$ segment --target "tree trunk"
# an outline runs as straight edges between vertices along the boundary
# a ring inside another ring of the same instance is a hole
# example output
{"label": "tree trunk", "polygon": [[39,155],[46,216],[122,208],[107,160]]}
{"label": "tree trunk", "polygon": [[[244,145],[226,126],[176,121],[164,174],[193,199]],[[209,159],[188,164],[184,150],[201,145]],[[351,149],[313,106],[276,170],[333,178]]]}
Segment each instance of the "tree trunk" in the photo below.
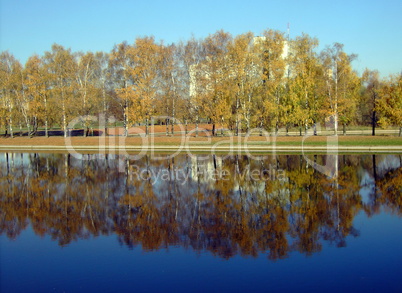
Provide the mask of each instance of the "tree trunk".
{"label": "tree trunk", "polygon": [[48,139],[49,136],[48,129],[48,121],[46,116],[45,121],[45,135]]}
{"label": "tree trunk", "polygon": [[212,136],[215,136],[215,127],[216,127],[215,123],[213,123],[212,128]]}
{"label": "tree trunk", "polygon": [[247,134],[250,130],[251,111],[251,105],[250,107],[251,103],[251,94],[248,94],[248,100],[246,116],[247,116],[246,122],[246,126],[247,130],[246,132]]}
{"label": "tree trunk", "polygon": [[[334,135],[337,136],[338,134],[338,116],[336,113],[334,116]],[[338,104],[334,105],[337,106],[337,105]]]}
{"label": "tree trunk", "polygon": [[375,136],[375,132],[376,122],[376,106],[377,94],[374,88],[373,91],[373,98],[372,103],[373,101],[372,116],[372,136]]}
{"label": "tree trunk", "polygon": [[335,136],[339,135],[338,134],[338,64],[336,59],[335,64],[335,71],[334,69],[335,77],[335,99],[334,108],[335,112],[334,119],[334,128]]}
{"label": "tree trunk", "polygon": [[302,135],[302,126],[299,126],[299,131],[301,137]]}
{"label": "tree trunk", "polygon": [[88,127],[84,126],[83,129],[83,137],[87,137],[88,131],[89,133]]}
{"label": "tree trunk", "polygon": [[259,136],[262,136],[263,128],[263,123],[261,119],[260,124],[259,130],[260,130]]}
{"label": "tree trunk", "polygon": [[236,102],[236,134],[234,135],[238,136],[239,134],[239,116],[238,111],[240,103],[239,105],[239,100],[237,97]]}
{"label": "tree trunk", "polygon": [[[173,96],[172,107],[172,111],[171,128],[171,135],[174,136],[174,132],[175,118],[175,99]],[[174,78],[172,75],[172,79],[174,85]]]}
{"label": "tree trunk", "polygon": [[67,128],[66,115],[64,101],[63,104],[63,125],[64,137],[67,137]]}
{"label": "tree trunk", "polygon": [[123,108],[123,113],[124,119],[123,123],[124,129],[124,136],[128,137],[128,110],[127,101],[125,101],[124,110]]}
{"label": "tree trunk", "polygon": [[345,137],[346,133],[346,125],[347,124],[343,123],[343,134]]}
{"label": "tree trunk", "polygon": [[46,97],[44,102],[45,104],[45,135],[48,139],[49,136],[48,129],[48,122],[47,107],[47,99]]}
{"label": "tree trunk", "polygon": [[149,122],[148,118],[146,118],[146,136],[150,135],[149,134],[149,124],[148,126]]}
{"label": "tree trunk", "polygon": [[27,125],[28,137],[32,138],[31,125],[29,121],[28,120]]}
{"label": "tree trunk", "polygon": [[198,137],[198,116],[196,119],[196,126],[195,133],[195,137]]}
{"label": "tree trunk", "polygon": [[376,113],[375,109],[372,113],[372,136],[375,136],[376,118]]}
{"label": "tree trunk", "polygon": [[221,127],[221,135],[223,138],[224,133],[223,126],[224,119],[222,116]]}
{"label": "tree trunk", "polygon": [[38,130],[38,119],[36,115],[34,118],[34,119],[33,135],[35,135],[36,137]]}
{"label": "tree trunk", "polygon": [[188,131],[188,127],[187,118],[185,121],[185,136],[187,136]]}
{"label": "tree trunk", "polygon": [[103,102],[103,106],[104,124],[104,135],[107,136],[108,136],[107,121],[108,121],[107,112],[107,106],[106,97],[106,93],[104,85],[103,84],[102,92]]}
{"label": "tree trunk", "polygon": [[167,117],[165,121],[166,131],[166,136],[169,136],[169,127],[168,129],[169,125],[169,121]]}
{"label": "tree trunk", "polygon": [[62,98],[62,114],[63,118],[62,116],[63,122],[62,120],[63,125],[64,137],[67,137],[67,127],[66,114],[65,99],[64,95],[64,91],[62,91],[61,96],[62,94],[61,100]]}
{"label": "tree trunk", "polygon": [[13,127],[12,112],[11,105],[9,108],[10,115],[9,118],[9,126],[10,134],[11,138],[14,138]]}
{"label": "tree trunk", "polygon": [[402,125],[399,130],[399,137],[401,137],[402,135]]}

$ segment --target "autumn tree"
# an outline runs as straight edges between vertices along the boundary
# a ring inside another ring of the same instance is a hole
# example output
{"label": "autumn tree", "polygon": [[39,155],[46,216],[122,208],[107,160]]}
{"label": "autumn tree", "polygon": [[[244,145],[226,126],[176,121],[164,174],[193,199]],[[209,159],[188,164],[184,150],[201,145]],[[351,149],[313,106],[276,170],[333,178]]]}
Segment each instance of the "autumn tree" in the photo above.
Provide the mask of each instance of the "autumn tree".
{"label": "autumn tree", "polygon": [[94,80],[95,86],[99,95],[98,99],[100,108],[99,110],[102,112],[105,125],[104,134],[107,135],[107,131],[110,112],[111,102],[112,104],[111,97],[111,91],[112,93],[111,87],[112,83],[110,82],[111,72],[109,66],[109,54],[102,52],[96,52],[94,56],[94,62],[95,66],[94,73]]}
{"label": "autumn tree", "polygon": [[261,76],[258,69],[256,49],[253,43],[254,37],[252,33],[245,33],[234,38],[233,42],[229,43],[228,48],[228,58],[230,63],[229,76],[228,75],[229,83],[230,104],[232,111],[235,132],[235,136],[239,134],[239,128],[242,128],[242,121],[245,121],[245,127],[248,132],[253,119],[254,110],[253,98],[261,81]]}
{"label": "autumn tree", "polygon": [[263,98],[262,107],[265,113],[266,127],[274,127],[276,131],[285,123],[286,111],[285,90],[286,66],[288,58],[288,41],[285,40],[283,33],[279,32],[280,31],[267,30],[263,34],[259,43],[260,48],[262,77],[261,93]]}
{"label": "autumn tree", "polygon": [[197,90],[196,96],[197,102],[205,116],[209,118],[213,125],[212,134],[215,135],[216,124],[219,123],[223,126],[227,123],[231,115],[230,108],[230,95],[228,77],[230,76],[229,63],[227,56],[228,45],[231,41],[232,38],[230,34],[223,31],[219,31],[214,34],[207,37],[204,41],[204,45],[206,52],[206,59],[196,67],[192,68],[195,72],[198,91]]}
{"label": "autumn tree", "polygon": [[140,122],[145,120],[146,128],[146,132],[148,135],[148,124],[151,117],[156,113],[155,104],[155,100],[157,95],[158,87],[157,78],[160,66],[161,66],[161,46],[155,42],[154,37],[147,37],[143,38],[137,38],[131,51],[129,51],[129,55],[134,65],[128,70],[134,82],[133,103],[128,113],[129,115],[129,120],[133,122]]}
{"label": "autumn tree", "polygon": [[25,65],[25,77],[26,95],[29,96],[29,107],[33,113],[34,121],[34,128],[33,130],[35,134],[39,123],[42,123],[45,127],[45,136],[48,137],[49,119],[49,113],[51,108],[49,100],[49,81],[47,77],[47,73],[42,58],[37,55],[34,55],[30,57]]}
{"label": "autumn tree", "polygon": [[362,95],[361,96],[362,100],[361,101],[361,107],[366,107],[361,110],[366,117],[372,126],[372,135],[375,136],[375,129],[377,125],[378,121],[377,105],[379,101],[380,97],[381,82],[379,76],[379,72],[375,70],[370,70],[366,69],[363,74],[362,78],[363,86],[364,86]]}
{"label": "autumn tree", "polygon": [[128,135],[128,127],[133,124],[145,124],[147,134],[150,118],[157,114],[172,118],[167,122],[167,134],[174,132],[173,120],[178,119],[195,122],[197,130],[199,121],[203,120],[212,123],[213,135],[217,134],[216,125],[231,129],[238,135],[241,130],[249,131],[253,127],[265,128],[278,130],[282,127],[298,126],[301,132],[329,117],[337,135],[340,122],[345,135],[347,125],[355,121],[361,124],[371,123],[374,135],[377,122],[384,127],[390,124],[401,124],[399,117],[399,77],[393,77],[392,81],[380,80],[378,72],[366,70],[360,79],[353,70],[352,63],[356,56],[345,53],[342,44],[336,43],[317,54],[318,40],[305,34],[291,39],[279,31],[267,30],[259,37],[246,33],[233,37],[222,30],[197,41],[194,37],[186,42],[166,45],[155,41],[153,37],[136,38],[132,44],[124,42],[115,46],[110,54],[102,52],[75,53],[55,43],[43,56],[32,55],[23,67],[9,52],[1,52],[0,109],[0,125],[6,134],[15,135],[15,126],[27,128],[29,135],[35,134],[41,124],[45,126],[45,134],[49,134],[48,129],[57,123],[67,136],[67,125],[70,118],[81,115],[87,134],[91,122],[90,116],[101,114],[100,119],[106,123],[106,132],[108,116],[115,116],[118,121],[123,121],[124,135]]}
{"label": "autumn tree", "polygon": [[300,127],[300,135],[303,125],[307,131],[307,127],[318,120],[317,113],[319,106],[319,101],[318,88],[316,83],[319,70],[319,65],[317,55],[315,50],[318,45],[318,40],[307,35],[305,34],[292,41],[290,50],[291,54],[289,58],[290,66],[290,80],[288,81],[289,91],[289,97],[290,107],[289,115],[293,124]]}
{"label": "autumn tree", "polygon": [[133,91],[132,87],[134,83],[131,77],[130,71],[130,67],[133,66],[129,54],[133,47],[126,42],[124,42],[115,46],[112,51],[110,55],[109,66],[111,70],[111,76],[113,80],[113,86],[115,90],[119,105],[122,111],[124,134],[126,137],[128,134],[129,120],[128,115],[128,111],[132,101],[133,97]]}
{"label": "autumn tree", "polygon": [[345,129],[347,124],[352,121],[356,112],[356,107],[360,86],[360,81],[357,75],[352,69],[351,62],[357,57],[354,54],[350,55],[346,54],[343,50],[343,45],[339,43],[335,43],[333,46],[325,49],[322,54],[323,70],[323,75],[326,89],[325,92],[328,100],[327,102],[329,106],[327,114],[333,118],[335,136],[338,132],[338,122],[342,123],[343,127],[343,133],[345,134]]}
{"label": "autumn tree", "polygon": [[379,124],[384,127],[390,124],[399,126],[399,136],[402,136],[402,75],[397,75],[395,76],[391,76],[388,81],[385,82],[380,90],[381,94],[381,98],[379,99],[377,104],[379,112],[382,114],[380,119]]}
{"label": "autumn tree", "polygon": [[74,57],[70,49],[65,49],[62,45],[54,44],[51,49],[51,51],[45,52],[44,60],[46,69],[49,76],[50,88],[49,90],[57,106],[56,119],[60,117],[60,124],[62,127],[65,138],[68,135],[67,128],[68,119],[74,117],[77,110],[77,106],[74,100],[74,89],[75,75],[77,67]]}
{"label": "autumn tree", "polygon": [[200,77],[200,73],[199,69],[201,65],[200,64],[205,61],[206,55],[204,44],[201,40],[198,40],[193,37],[184,44],[183,61],[184,78],[187,82],[187,87],[184,95],[187,99],[186,103],[188,108],[188,118],[195,123],[195,136],[198,136],[198,125],[200,117],[201,112],[201,108],[198,102],[199,96],[203,90],[200,83],[198,81]]}
{"label": "autumn tree", "polygon": [[0,109],[3,119],[3,123],[5,127],[5,134],[7,135],[9,130],[10,137],[14,137],[14,119],[18,117],[17,104],[16,104],[18,96],[21,95],[22,87],[22,67],[19,61],[15,59],[13,55],[6,51],[0,54],[0,77],[1,109]]}
{"label": "autumn tree", "polygon": [[[183,60],[184,48],[181,44],[177,46],[173,44],[167,46],[161,45],[161,54],[158,81],[158,107],[157,114],[171,118],[166,118],[166,135],[170,133],[174,135],[174,126],[176,117],[180,117],[182,119],[188,119],[188,113],[186,106],[184,94],[186,85],[185,70]],[[169,124],[171,124],[171,131],[169,131]]]}
{"label": "autumn tree", "polygon": [[85,129],[84,128],[83,135],[86,136],[89,132],[89,128],[92,121],[88,116],[95,113],[100,109],[100,93],[96,85],[96,69],[97,64],[95,59],[95,55],[91,52],[85,53],[80,52],[76,54],[77,65],[77,69],[75,74],[78,97],[77,97],[81,105],[78,111]]}
{"label": "autumn tree", "polygon": [[157,78],[161,59],[161,46],[155,43],[154,38],[150,37],[144,38],[137,38],[132,46],[125,43],[116,46],[111,55],[111,64],[114,68],[115,76],[117,83],[116,93],[122,102],[124,121],[125,135],[128,135],[128,124],[139,123],[145,120],[146,127],[148,122],[155,112],[155,101],[158,88]]}

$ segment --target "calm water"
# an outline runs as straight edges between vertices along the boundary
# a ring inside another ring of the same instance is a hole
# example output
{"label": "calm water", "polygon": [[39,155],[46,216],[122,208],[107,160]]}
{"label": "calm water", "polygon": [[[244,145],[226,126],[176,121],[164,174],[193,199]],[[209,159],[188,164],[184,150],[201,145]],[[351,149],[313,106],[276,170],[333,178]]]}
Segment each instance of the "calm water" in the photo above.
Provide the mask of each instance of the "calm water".
{"label": "calm water", "polygon": [[[64,154],[0,153],[0,220],[1,292],[104,292],[127,291],[221,292],[225,291],[370,292],[402,292],[402,155],[340,155],[335,157],[315,156],[285,155],[262,158],[206,156],[181,156],[156,160],[147,155],[137,161],[134,157],[87,155],[80,158]],[[323,174],[314,164],[331,167],[332,173]]]}

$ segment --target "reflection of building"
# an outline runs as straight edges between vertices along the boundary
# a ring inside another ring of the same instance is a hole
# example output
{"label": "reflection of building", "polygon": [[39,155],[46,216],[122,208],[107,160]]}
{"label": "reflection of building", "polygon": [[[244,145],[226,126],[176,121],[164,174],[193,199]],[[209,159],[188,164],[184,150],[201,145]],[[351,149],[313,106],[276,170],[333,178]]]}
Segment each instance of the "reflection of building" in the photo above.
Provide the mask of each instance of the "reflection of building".
{"label": "reflection of building", "polygon": [[223,166],[222,157],[212,156],[208,156],[208,159],[205,158],[201,159],[197,156],[191,156],[191,177],[193,181],[199,181],[199,183],[206,184],[211,187],[215,186],[214,185],[214,179],[219,176]]}
{"label": "reflection of building", "polygon": [[[281,54],[280,58],[284,60],[286,60],[290,55],[290,45],[289,47],[290,42],[289,40],[285,40],[283,43],[282,53]],[[262,37],[258,36],[253,38],[253,44],[256,45],[262,46],[265,44],[262,42],[266,41],[266,37]],[[288,62],[286,62],[285,67],[284,73],[284,77],[286,77],[290,76],[290,67]],[[265,48],[261,49],[264,50]]]}

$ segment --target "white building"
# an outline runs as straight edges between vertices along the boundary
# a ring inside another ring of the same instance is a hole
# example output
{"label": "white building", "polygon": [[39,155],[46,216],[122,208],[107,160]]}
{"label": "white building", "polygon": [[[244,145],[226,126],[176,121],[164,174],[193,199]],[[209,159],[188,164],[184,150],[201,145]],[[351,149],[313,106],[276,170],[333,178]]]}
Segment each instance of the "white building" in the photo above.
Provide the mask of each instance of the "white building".
{"label": "white building", "polygon": [[[201,78],[205,80],[210,78],[208,71],[208,63],[211,61],[207,55],[205,62],[191,65],[189,69],[190,81],[189,91],[190,97],[194,97],[198,93],[208,90],[208,85],[205,85],[205,83],[200,83],[199,81]],[[289,57],[290,51],[289,41],[285,40],[283,47],[283,51],[280,57],[285,60]],[[266,39],[266,37],[257,36],[253,38],[252,45],[253,46],[263,45],[263,43]],[[257,68],[258,65],[251,65],[249,70],[251,71],[250,75],[258,75],[262,73],[263,69],[261,68]],[[285,66],[285,74],[284,72],[285,77],[291,76],[289,70],[290,68],[288,63]]]}

